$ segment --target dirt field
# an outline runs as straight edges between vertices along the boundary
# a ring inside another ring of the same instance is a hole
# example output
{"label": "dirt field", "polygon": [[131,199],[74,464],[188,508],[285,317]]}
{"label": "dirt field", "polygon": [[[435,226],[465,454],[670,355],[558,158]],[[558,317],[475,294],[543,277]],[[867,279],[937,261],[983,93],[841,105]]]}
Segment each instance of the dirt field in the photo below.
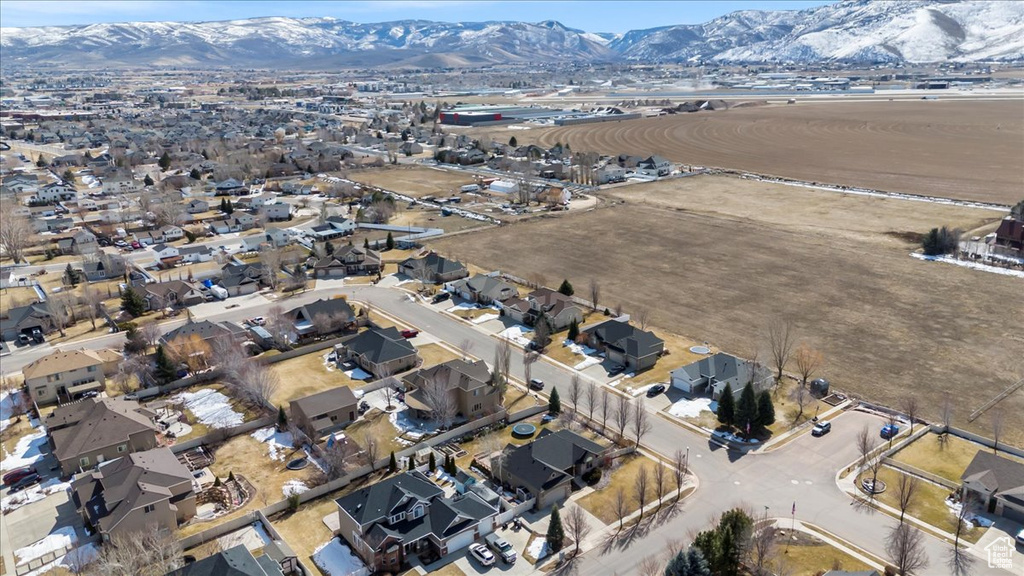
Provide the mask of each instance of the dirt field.
{"label": "dirt field", "polygon": [[1024,186],[1024,118],[1021,101],[939,101],[829,102],[763,106],[629,121],[516,132],[520,144],[538,141],[546,146],[568,141],[574,150],[595,150],[608,154],[660,155],[681,163],[744,170],[810,181],[937,196],[1011,204],[1020,200]]}
{"label": "dirt field", "polygon": [[[989,414],[968,425],[966,415],[1021,377],[1024,340],[1017,329],[1024,319],[1021,279],[911,259],[908,254],[914,246],[887,239],[882,233],[890,228],[915,230],[940,223],[920,215],[939,208],[915,202],[884,200],[881,210],[864,213],[857,200],[832,194],[811,199],[794,192],[788,201],[763,199],[765,206],[746,206],[750,199],[726,200],[722,190],[722,202],[709,204],[726,214],[702,214],[688,211],[682,199],[677,209],[638,200],[580,214],[547,218],[439,240],[430,247],[455,251],[472,263],[528,277],[535,272],[584,286],[595,276],[603,285],[602,307],[622,302],[626,311],[648,308],[655,326],[744,355],[768,357],[763,334],[769,317],[790,318],[799,336],[824,352],[827,366],[823,373],[839,389],[893,405],[903,395],[916,394],[927,407],[925,416],[934,418],[945,396],[957,398],[955,424],[990,434]],[[1008,416],[1024,412],[1024,393],[1018,392],[1001,403],[1005,440],[1024,445],[1024,420]],[[942,216],[958,223],[985,219],[988,213],[953,208]],[[825,224],[818,229],[802,224],[801,211],[817,212]],[[763,221],[737,216],[741,208],[763,216]]]}
{"label": "dirt field", "polygon": [[427,195],[446,196],[459,193],[460,186],[475,183],[472,174],[415,166],[398,166],[358,171],[351,171],[347,176],[354,181],[379,187],[418,198]]}

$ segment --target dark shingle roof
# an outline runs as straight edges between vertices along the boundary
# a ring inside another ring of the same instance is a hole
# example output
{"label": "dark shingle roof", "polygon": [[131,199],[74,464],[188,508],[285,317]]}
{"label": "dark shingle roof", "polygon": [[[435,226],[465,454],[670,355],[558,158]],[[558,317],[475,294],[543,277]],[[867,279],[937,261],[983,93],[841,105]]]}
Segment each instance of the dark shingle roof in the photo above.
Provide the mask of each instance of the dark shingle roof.
{"label": "dark shingle roof", "polygon": [[626,322],[612,319],[586,329],[584,332],[589,335],[593,334],[600,341],[633,357],[643,357],[653,353],[657,353],[664,344],[662,340],[649,331],[640,330]]}
{"label": "dark shingle roof", "polygon": [[414,471],[404,473],[382,481],[336,500],[336,503],[360,524],[366,524],[388,516],[398,504],[414,499],[426,501],[443,495],[444,492],[420,472]]}
{"label": "dark shingle roof", "polygon": [[240,544],[234,547],[198,561],[168,573],[166,576],[283,576],[281,568],[272,563],[264,563],[258,562],[244,545]]}
{"label": "dark shingle roof", "polygon": [[416,354],[417,352],[414,346],[406,340],[395,327],[380,329],[371,329],[361,333],[347,342],[344,346],[354,353],[365,357],[375,364],[394,360]]}
{"label": "dark shingle roof", "polygon": [[291,401],[291,404],[298,405],[306,415],[320,414],[347,406],[351,406],[356,404],[356,397],[350,388],[346,386],[339,386],[325,391],[307,396]]}
{"label": "dark shingle roof", "polygon": [[164,342],[170,342],[180,337],[189,337],[194,334],[204,340],[221,337],[230,336],[230,331],[223,327],[207,320],[198,321],[189,320],[187,323],[165,334],[161,339]]}
{"label": "dark shingle roof", "polygon": [[1024,487],[1024,464],[986,451],[979,451],[961,476],[961,480],[980,483],[997,495],[1005,493],[1009,496],[1013,496]]}

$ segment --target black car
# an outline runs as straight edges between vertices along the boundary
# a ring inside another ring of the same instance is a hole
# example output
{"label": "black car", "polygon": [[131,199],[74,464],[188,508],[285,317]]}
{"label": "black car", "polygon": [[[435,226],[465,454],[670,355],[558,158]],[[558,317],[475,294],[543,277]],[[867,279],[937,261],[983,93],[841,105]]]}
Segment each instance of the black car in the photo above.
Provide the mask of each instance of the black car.
{"label": "black car", "polygon": [[31,473],[23,477],[12,484],[9,489],[9,493],[13,493],[29,487],[40,482],[41,478],[38,473]]}
{"label": "black car", "polygon": [[620,374],[625,371],[625,365],[614,365],[608,372],[608,376],[615,376]]}
{"label": "black car", "polygon": [[446,301],[451,298],[451,294],[447,292],[442,292],[432,297],[432,303],[438,303]]}
{"label": "black car", "polygon": [[665,385],[657,384],[648,389],[647,393],[647,397],[654,397],[664,392],[666,388]]}

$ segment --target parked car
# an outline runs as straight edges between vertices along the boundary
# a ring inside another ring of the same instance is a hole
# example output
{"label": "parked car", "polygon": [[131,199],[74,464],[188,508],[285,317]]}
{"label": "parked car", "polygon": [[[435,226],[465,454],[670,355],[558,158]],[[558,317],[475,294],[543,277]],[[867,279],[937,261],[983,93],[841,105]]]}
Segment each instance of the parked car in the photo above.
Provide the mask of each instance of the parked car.
{"label": "parked car", "polygon": [[446,301],[451,298],[451,294],[447,292],[442,292],[432,297],[432,303],[438,303]]}
{"label": "parked car", "polygon": [[482,565],[486,567],[494,565],[495,561],[495,556],[483,545],[479,543],[472,543],[468,549],[470,555]]}
{"label": "parked car", "polygon": [[249,320],[249,323],[254,326],[265,326],[266,322],[265,318],[261,316],[257,316]]}
{"label": "parked car", "polygon": [[615,376],[620,374],[625,371],[625,365],[614,365],[608,372],[608,376]]}
{"label": "parked car", "polygon": [[663,384],[656,384],[648,389],[647,393],[647,397],[654,397],[664,392],[666,388]]}
{"label": "parked car", "polygon": [[816,423],[812,429],[812,436],[818,437],[827,434],[831,429],[831,422],[823,420]]}
{"label": "parked car", "polygon": [[126,248],[129,244],[122,240],[117,240],[114,242],[114,246],[120,248]]}
{"label": "parked car", "polygon": [[1024,529],[1023,529],[1017,533],[1015,537],[1015,541],[1018,545],[1023,546],[1024,546]]}
{"label": "parked car", "polygon": [[899,433],[900,429],[898,425],[894,424],[887,424],[882,427],[880,435],[884,439],[888,440],[894,437]]}
{"label": "parked car", "polygon": [[501,557],[504,563],[510,565],[515,563],[517,559],[516,551],[508,541],[494,533],[490,533],[484,538],[487,545],[496,554]]}
{"label": "parked car", "polygon": [[414,329],[408,329],[406,330],[402,330],[401,333],[402,337],[407,339],[416,337],[419,333],[419,331]]}
{"label": "parked car", "polygon": [[358,409],[358,413],[361,415],[365,413],[370,409],[370,405],[365,401],[363,401],[359,404]]}
{"label": "parked car", "polygon": [[42,480],[38,473],[33,472],[25,476],[10,485],[9,493],[13,493],[29,487],[38,483]]}
{"label": "parked car", "polygon": [[3,485],[10,485],[29,475],[36,473],[35,467],[30,466],[17,468],[3,475],[2,480]]}
{"label": "parked car", "polygon": [[141,243],[137,241],[133,241],[132,243],[131,241],[131,247],[136,250],[141,249],[142,247]]}
{"label": "parked car", "polygon": [[529,383],[529,388],[537,390],[543,390],[544,386],[544,382],[540,379],[532,378]]}

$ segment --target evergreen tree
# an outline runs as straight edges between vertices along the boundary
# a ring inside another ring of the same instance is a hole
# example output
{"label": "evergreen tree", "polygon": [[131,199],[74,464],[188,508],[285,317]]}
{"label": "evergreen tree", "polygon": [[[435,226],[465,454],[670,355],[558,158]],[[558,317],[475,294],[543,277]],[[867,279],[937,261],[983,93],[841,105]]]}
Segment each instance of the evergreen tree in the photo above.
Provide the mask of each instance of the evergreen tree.
{"label": "evergreen tree", "polygon": [[436,471],[436,462],[435,455],[432,450],[429,455],[428,470],[432,473]]}
{"label": "evergreen tree", "polygon": [[667,576],[712,576],[711,569],[701,550],[695,546],[691,546],[688,550],[680,550],[672,559],[666,567],[664,574]]}
{"label": "evergreen tree", "polygon": [[230,199],[226,199],[225,204],[225,208],[224,212],[229,215],[233,213],[234,209],[233,205]]}
{"label": "evergreen tree", "polygon": [[165,171],[169,168],[171,164],[171,160],[169,154],[165,151],[161,156],[158,161],[158,165],[161,169]]}
{"label": "evergreen tree", "polygon": [[509,141],[509,146],[513,148],[517,148],[518,144],[517,140],[515,136],[512,136]]}
{"label": "evergreen tree", "polygon": [[174,363],[167,354],[162,345],[158,345],[155,354],[155,376],[163,383],[167,383],[173,381],[177,375],[177,370]]}
{"label": "evergreen tree", "polygon": [[413,456],[409,456],[407,460],[408,464],[408,470],[412,472],[415,468],[415,461]]}
{"label": "evergreen tree", "polygon": [[193,243],[195,242],[197,237],[195,233],[189,230],[184,230],[184,234],[189,244]]}
{"label": "evergreen tree", "polygon": [[738,403],[736,407],[735,421],[744,433],[758,422],[757,405],[757,399],[752,384],[748,382],[743,389]]}
{"label": "evergreen tree", "polygon": [[279,406],[278,417],[277,423],[279,428],[284,429],[287,424],[287,416],[283,406]]}
{"label": "evergreen tree", "polygon": [[565,537],[564,531],[561,522],[557,504],[552,507],[548,530],[546,534],[546,541],[549,548],[552,552],[557,552],[561,550]]}
{"label": "evergreen tree", "polygon": [[[727,383],[719,398],[718,405],[717,416],[720,423],[730,426],[735,422],[735,401],[732,390],[731,385]],[[704,554],[707,556],[707,549]]]}
{"label": "evergreen tree", "polygon": [[564,279],[559,288],[558,291],[560,293],[567,296],[571,296],[574,294],[574,290],[570,282],[566,279]]}
{"label": "evergreen tree", "polygon": [[141,316],[145,310],[145,304],[143,298],[131,287],[127,287],[122,294],[121,303],[121,307],[129,314],[134,317]]}
{"label": "evergreen tree", "polygon": [[770,392],[767,390],[763,390],[758,396],[758,424],[765,427],[769,426],[775,422],[775,412]]}
{"label": "evergreen tree", "polygon": [[70,169],[66,169],[63,174],[62,177],[65,181],[69,183],[73,182],[74,178],[74,176]]}
{"label": "evergreen tree", "polygon": [[36,163],[37,167],[42,168],[46,167],[47,165],[41,154],[40,154]]}
{"label": "evergreen tree", "polygon": [[190,172],[189,177],[194,180],[199,180],[201,179],[201,175],[198,169],[193,168]]}
{"label": "evergreen tree", "polygon": [[395,246],[395,243],[391,232],[389,231],[387,235],[386,242],[386,249],[389,250],[393,250]]}
{"label": "evergreen tree", "polygon": [[560,404],[560,400],[557,389],[553,387],[549,399],[549,413],[553,415],[559,414],[561,410]]}
{"label": "evergreen tree", "polygon": [[209,160],[209,155],[206,150],[207,149],[203,149],[201,153],[204,159]]}
{"label": "evergreen tree", "polygon": [[573,342],[575,342],[579,335],[579,327],[577,322],[574,317],[571,322],[568,330],[567,339]]}
{"label": "evergreen tree", "polygon": [[149,174],[147,174],[144,179],[144,185],[147,186],[153,186],[155,182]]}
{"label": "evergreen tree", "polygon": [[366,250],[370,250],[370,244],[368,238],[364,238],[364,249]]}
{"label": "evergreen tree", "polygon": [[390,454],[389,469],[389,473],[394,473],[398,471],[398,466],[396,456],[394,451],[392,450]]}
{"label": "evergreen tree", "polygon": [[79,276],[78,272],[74,269],[70,263],[68,263],[64,272],[64,277],[63,277],[65,284],[69,284],[73,287],[78,285],[79,280]]}
{"label": "evergreen tree", "polygon": [[235,478],[233,474],[233,471],[229,471],[228,482],[233,483],[237,483]]}
{"label": "evergreen tree", "polygon": [[215,487],[220,487],[222,486],[222,482],[219,477],[218,475],[216,478],[215,476],[215,481],[213,485]]}
{"label": "evergreen tree", "polygon": [[326,254],[329,255],[333,255],[335,248],[331,242],[330,241],[326,241],[324,248]]}
{"label": "evergreen tree", "polygon": [[140,332],[139,332],[135,323],[129,322],[124,324],[126,339],[124,349],[125,354],[129,356],[145,352],[147,345],[143,340]]}

